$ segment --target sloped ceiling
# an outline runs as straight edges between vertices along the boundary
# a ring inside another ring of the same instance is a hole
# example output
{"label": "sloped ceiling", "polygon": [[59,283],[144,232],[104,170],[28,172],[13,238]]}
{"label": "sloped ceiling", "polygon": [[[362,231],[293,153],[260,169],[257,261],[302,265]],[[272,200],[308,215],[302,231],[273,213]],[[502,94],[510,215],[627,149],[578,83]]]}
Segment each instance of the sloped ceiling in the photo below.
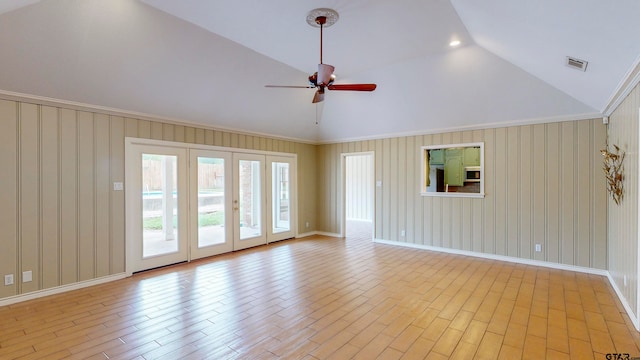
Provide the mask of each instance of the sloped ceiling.
{"label": "sloped ceiling", "polygon": [[[640,31],[640,23],[632,18],[640,11],[640,3],[634,0],[583,0],[515,2],[507,0],[397,0],[342,0],[303,2],[294,0],[255,1],[173,0],[15,0],[0,2],[0,91],[38,96],[105,107],[216,128],[223,128],[314,142],[329,142],[515,123],[598,117],[638,60],[640,45],[634,38]],[[319,30],[306,24],[306,13],[317,7],[330,7],[340,12],[339,22],[324,31],[324,62],[336,66],[337,83],[373,82],[379,85],[373,93],[328,91],[323,104],[311,105],[314,89],[266,89],[265,84],[306,85],[308,75],[316,70],[319,59]],[[566,55],[590,61],[586,73],[565,66]],[[460,40],[462,44],[455,48],[448,47],[451,40]]]}

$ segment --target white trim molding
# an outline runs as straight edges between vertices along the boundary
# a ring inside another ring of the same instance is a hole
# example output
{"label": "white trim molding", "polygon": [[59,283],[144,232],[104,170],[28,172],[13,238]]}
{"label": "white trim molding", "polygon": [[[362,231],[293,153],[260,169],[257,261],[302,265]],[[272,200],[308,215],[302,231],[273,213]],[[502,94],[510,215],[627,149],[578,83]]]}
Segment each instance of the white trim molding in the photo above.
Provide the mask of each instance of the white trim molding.
{"label": "white trim molding", "polygon": [[622,292],[617,285],[617,284],[611,274],[607,272],[607,277],[611,285],[619,299],[637,331],[640,331],[640,319],[634,313],[632,307],[624,296]]}
{"label": "white trim molding", "polygon": [[379,239],[374,239],[374,242],[383,244],[407,247],[411,248],[461,255],[482,258],[486,259],[502,261],[527,265],[531,265],[561,270],[566,270],[603,276],[607,276],[608,272],[605,270],[562,264],[548,262],[536,260],[525,259],[507,256],[474,252],[470,251],[446,248],[418,244],[408,243]]}
{"label": "white trim molding", "polygon": [[110,275],[98,278],[55,287],[31,292],[27,293],[4,298],[0,300],[0,306],[5,306],[21,302],[40,298],[52,295],[59,294],[71,291],[89,287],[101,284],[115,281],[123,279],[127,277],[126,273],[117,273],[119,274]]}

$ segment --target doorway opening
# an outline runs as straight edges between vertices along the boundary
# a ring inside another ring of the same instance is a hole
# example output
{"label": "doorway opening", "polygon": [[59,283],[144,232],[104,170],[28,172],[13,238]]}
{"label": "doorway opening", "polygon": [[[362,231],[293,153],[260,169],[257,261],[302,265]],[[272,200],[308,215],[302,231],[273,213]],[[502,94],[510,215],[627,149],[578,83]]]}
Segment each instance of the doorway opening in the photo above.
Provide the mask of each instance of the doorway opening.
{"label": "doorway opening", "polygon": [[373,218],[375,202],[374,199],[374,165],[373,152],[367,152],[365,153],[353,153],[343,154],[343,187],[344,191],[343,204],[343,236],[350,238],[362,238],[373,239]]}

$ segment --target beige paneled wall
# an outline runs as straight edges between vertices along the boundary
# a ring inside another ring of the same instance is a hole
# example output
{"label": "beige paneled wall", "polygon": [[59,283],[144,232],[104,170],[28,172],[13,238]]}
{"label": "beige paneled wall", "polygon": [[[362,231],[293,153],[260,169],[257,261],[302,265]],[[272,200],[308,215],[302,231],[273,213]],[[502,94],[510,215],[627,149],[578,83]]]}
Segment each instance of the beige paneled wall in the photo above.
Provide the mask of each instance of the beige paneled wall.
{"label": "beige paneled wall", "polygon": [[[340,233],[340,153],[359,151],[375,151],[375,180],[382,181],[382,186],[375,189],[375,237],[379,239],[464,250],[601,269],[607,269],[607,252],[606,195],[599,151],[605,144],[606,127],[597,119],[438,134],[394,138],[348,143],[321,145],[318,151],[319,173],[319,230],[331,233]],[[485,199],[426,197],[420,195],[420,147],[426,145],[451,144],[465,142],[485,142],[485,185],[486,195]],[[534,252],[535,243],[542,244],[542,252]]]}
{"label": "beige paneled wall", "polygon": [[[609,138],[610,150],[614,150],[611,145],[616,144],[627,154],[624,163],[624,199],[618,206],[609,198],[609,211],[608,215],[609,227],[609,271],[618,288],[632,309],[635,314],[636,318],[640,317],[640,299],[638,299],[639,275],[639,261],[638,257],[639,235],[638,223],[639,179],[639,133],[640,85],[636,87],[610,117],[609,128]],[[627,286],[623,285],[625,276],[627,280]]]}
{"label": "beige paneled wall", "polygon": [[[298,154],[299,220],[299,232],[315,231],[316,207],[316,146],[288,141],[116,116],[61,107],[46,106],[10,100],[0,100],[0,161],[3,170],[0,174],[0,226],[2,230],[0,258],[0,275],[15,274],[15,284],[10,286],[0,286],[0,299],[6,297],[121,273],[125,271],[125,205],[124,192],[112,190],[112,182],[124,181],[124,140],[126,136],[259,150],[293,153]],[[33,271],[33,282],[22,283],[22,271]]]}

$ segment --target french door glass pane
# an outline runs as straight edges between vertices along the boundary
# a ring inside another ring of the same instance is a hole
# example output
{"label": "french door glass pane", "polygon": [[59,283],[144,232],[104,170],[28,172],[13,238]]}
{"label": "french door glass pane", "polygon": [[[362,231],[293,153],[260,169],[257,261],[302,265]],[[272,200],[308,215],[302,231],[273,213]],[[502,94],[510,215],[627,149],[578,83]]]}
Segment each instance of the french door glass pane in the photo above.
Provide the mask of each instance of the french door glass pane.
{"label": "french door glass pane", "polygon": [[239,160],[239,199],[240,233],[240,240],[255,237],[262,235],[261,226],[261,194],[260,161],[252,160]]}
{"label": "french door glass pane", "polygon": [[142,165],[143,241],[143,258],[178,252],[178,233],[177,228],[178,224],[177,189],[177,156],[149,154],[142,154]]}
{"label": "french door glass pane", "polygon": [[290,230],[290,190],[289,167],[289,163],[272,162],[272,182],[273,186],[272,190],[273,208],[273,229],[273,233],[285,232]]}
{"label": "french door glass pane", "polygon": [[198,157],[198,248],[225,243],[225,231],[224,227],[225,223],[225,166],[224,159],[220,158]]}

